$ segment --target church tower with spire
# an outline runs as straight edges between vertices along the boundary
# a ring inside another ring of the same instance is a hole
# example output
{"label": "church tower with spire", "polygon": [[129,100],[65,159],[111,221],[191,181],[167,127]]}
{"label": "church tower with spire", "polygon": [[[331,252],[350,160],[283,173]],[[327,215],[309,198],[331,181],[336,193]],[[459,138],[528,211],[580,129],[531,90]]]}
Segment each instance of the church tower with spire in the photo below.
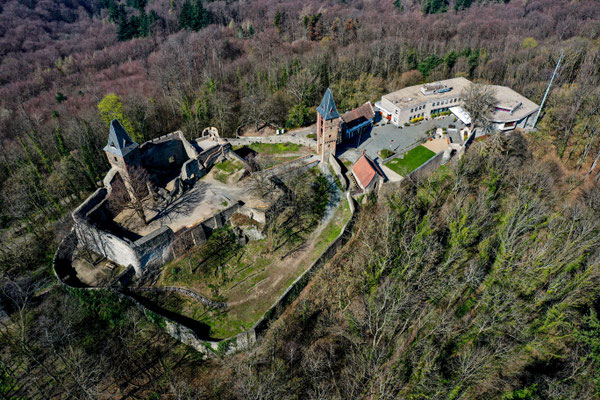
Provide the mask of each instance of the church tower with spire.
{"label": "church tower with spire", "polygon": [[336,108],[331,90],[328,87],[321,102],[317,109],[317,152],[321,154],[321,161],[326,161],[329,154],[335,155],[336,151],[336,147],[340,140],[339,133],[341,118]]}

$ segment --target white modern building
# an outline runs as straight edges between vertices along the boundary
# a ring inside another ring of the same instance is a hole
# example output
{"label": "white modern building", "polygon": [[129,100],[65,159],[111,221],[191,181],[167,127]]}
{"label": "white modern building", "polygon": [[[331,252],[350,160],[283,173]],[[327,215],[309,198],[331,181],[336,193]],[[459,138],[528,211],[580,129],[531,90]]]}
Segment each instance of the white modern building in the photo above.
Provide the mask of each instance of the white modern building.
{"label": "white modern building", "polygon": [[517,128],[529,128],[533,127],[534,118],[539,108],[537,104],[513,90],[505,86],[491,85],[497,101],[494,111],[490,119],[496,129],[504,131],[511,130]]}
{"label": "white modern building", "polygon": [[[383,118],[387,118],[396,126],[401,126],[409,123],[416,118],[428,119],[442,112],[450,111],[465,124],[471,124],[470,116],[462,107],[462,92],[472,83],[465,78],[460,77],[417,86],[407,87],[383,96],[380,102],[375,104],[377,110],[381,112]],[[519,127],[523,128],[532,126],[534,113],[538,110],[539,106],[508,87],[493,85],[494,93],[497,101],[491,121],[497,130],[509,130]]]}

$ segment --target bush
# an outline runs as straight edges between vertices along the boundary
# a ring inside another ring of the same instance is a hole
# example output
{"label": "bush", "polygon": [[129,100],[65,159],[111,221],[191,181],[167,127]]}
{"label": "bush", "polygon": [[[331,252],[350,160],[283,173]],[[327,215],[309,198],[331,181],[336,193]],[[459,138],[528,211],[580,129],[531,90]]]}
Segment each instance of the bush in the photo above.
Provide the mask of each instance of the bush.
{"label": "bush", "polygon": [[133,303],[128,300],[119,298],[117,294],[107,290],[102,290],[69,289],[69,293],[78,299],[81,305],[81,309],[88,317],[97,318],[108,323],[112,327],[118,326],[124,319],[125,312]]}
{"label": "bush", "polygon": [[410,126],[411,125],[407,122],[405,122],[404,125],[406,127]]}
{"label": "bush", "polygon": [[418,122],[423,121],[424,117],[415,117],[417,118],[413,118],[410,122],[413,124],[417,123]]}
{"label": "bush", "polygon": [[395,154],[394,152],[388,149],[383,149],[379,152],[379,156],[384,159],[390,157]]}
{"label": "bush", "polygon": [[308,134],[307,137],[307,138],[311,139],[316,140],[316,134],[310,133],[312,134]]}
{"label": "bush", "polygon": [[218,341],[217,349],[216,353],[222,356],[226,355],[226,354],[230,347],[233,342],[233,339],[229,340],[223,340],[219,342]]}

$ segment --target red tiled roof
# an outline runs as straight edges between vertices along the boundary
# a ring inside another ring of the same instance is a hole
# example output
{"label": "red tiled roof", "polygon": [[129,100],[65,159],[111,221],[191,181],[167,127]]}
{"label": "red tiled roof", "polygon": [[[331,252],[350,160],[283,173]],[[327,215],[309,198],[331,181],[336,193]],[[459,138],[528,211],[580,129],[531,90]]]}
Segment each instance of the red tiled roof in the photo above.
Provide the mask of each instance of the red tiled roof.
{"label": "red tiled roof", "polygon": [[378,173],[376,168],[371,161],[366,155],[362,155],[356,163],[352,166],[352,170],[354,174],[359,181],[360,185],[365,189],[371,182]]}
{"label": "red tiled roof", "polygon": [[370,102],[366,102],[366,103],[355,109],[347,112],[342,116],[342,120],[346,123],[348,123],[360,118],[363,117],[367,120],[373,119],[375,115],[374,110]]}

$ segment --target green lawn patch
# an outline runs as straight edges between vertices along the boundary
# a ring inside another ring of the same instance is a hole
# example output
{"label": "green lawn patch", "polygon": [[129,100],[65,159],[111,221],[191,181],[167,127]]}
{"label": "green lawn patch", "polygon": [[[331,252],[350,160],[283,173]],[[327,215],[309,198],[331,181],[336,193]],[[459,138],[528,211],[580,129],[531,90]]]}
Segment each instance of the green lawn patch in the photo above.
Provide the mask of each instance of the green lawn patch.
{"label": "green lawn patch", "polygon": [[241,162],[238,161],[226,160],[225,161],[215,164],[214,167],[219,170],[231,174],[238,171],[244,167]]}
{"label": "green lawn patch", "polygon": [[244,168],[244,165],[239,161],[225,160],[214,165],[214,172],[213,174],[215,179],[223,183],[227,183],[230,176],[231,176]]}
{"label": "green lawn patch", "polygon": [[402,159],[398,158],[395,158],[384,164],[389,168],[400,175],[404,177],[434,156],[434,152],[422,146],[419,146],[406,153]]}
{"label": "green lawn patch", "polygon": [[296,152],[300,151],[303,146],[296,144],[287,142],[285,143],[254,143],[246,146],[258,153],[267,155],[279,154],[289,152]]}

